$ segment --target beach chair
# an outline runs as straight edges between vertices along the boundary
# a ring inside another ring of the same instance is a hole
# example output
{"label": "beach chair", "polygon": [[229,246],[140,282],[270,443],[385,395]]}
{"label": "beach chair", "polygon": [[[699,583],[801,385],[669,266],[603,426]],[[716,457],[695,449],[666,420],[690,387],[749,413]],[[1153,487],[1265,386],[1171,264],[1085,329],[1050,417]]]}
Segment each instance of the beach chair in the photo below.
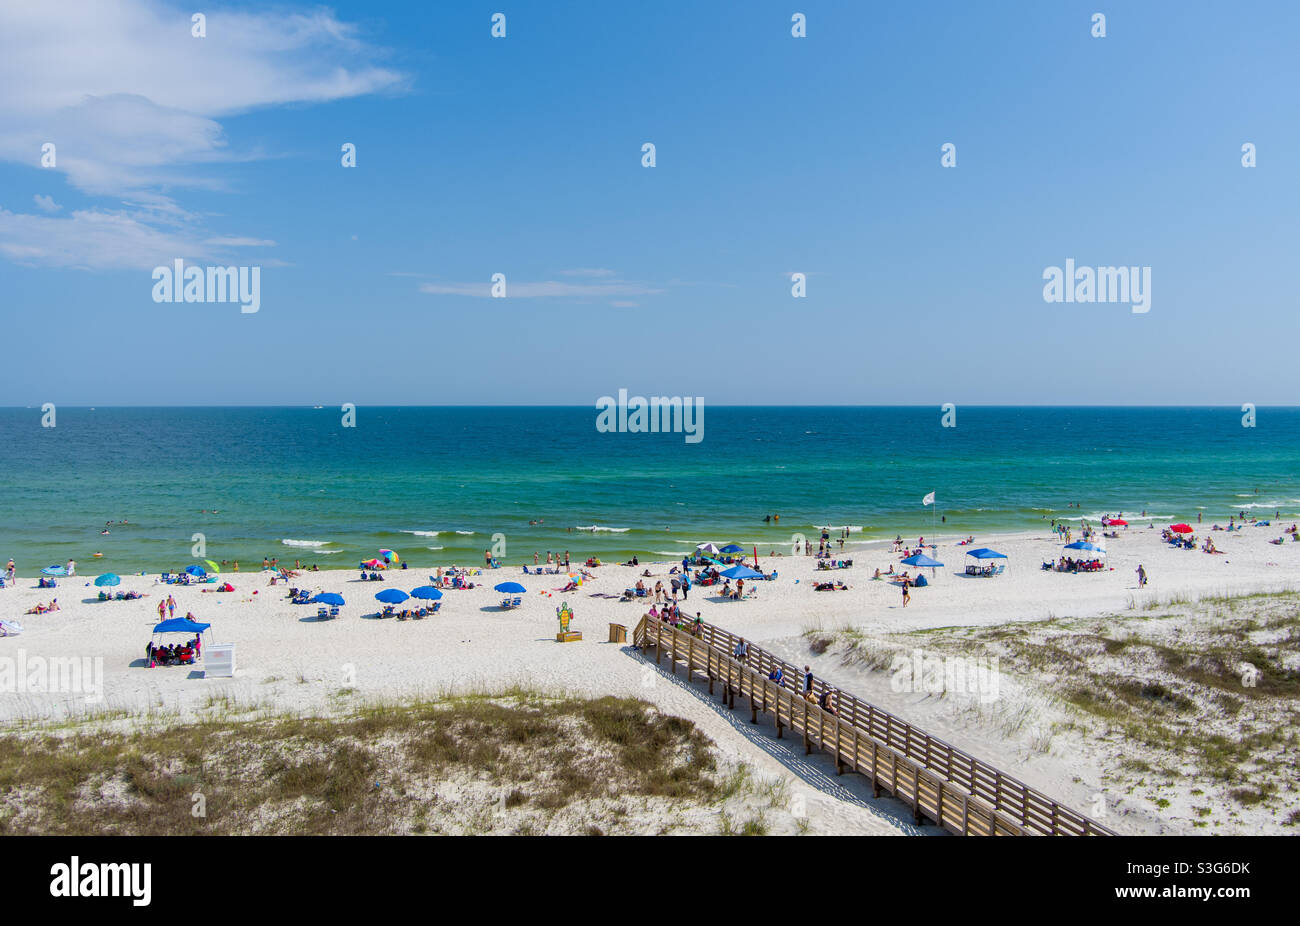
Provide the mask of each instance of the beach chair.
{"label": "beach chair", "polygon": [[329,612],[328,608],[324,606],[319,606],[317,613],[317,619],[327,619],[329,616]]}
{"label": "beach chair", "polygon": [[340,616],[340,610],[339,606],[331,606],[329,609],[329,618],[336,618]]}
{"label": "beach chair", "polygon": [[1005,570],[1005,564],[1000,564],[996,566],[993,575],[1001,575]]}
{"label": "beach chair", "polygon": [[395,608],[391,605],[385,605],[381,612],[381,617],[386,618],[395,616],[396,612]]}
{"label": "beach chair", "polygon": [[442,603],[441,601],[434,601],[428,612],[430,615],[435,614],[439,611]]}

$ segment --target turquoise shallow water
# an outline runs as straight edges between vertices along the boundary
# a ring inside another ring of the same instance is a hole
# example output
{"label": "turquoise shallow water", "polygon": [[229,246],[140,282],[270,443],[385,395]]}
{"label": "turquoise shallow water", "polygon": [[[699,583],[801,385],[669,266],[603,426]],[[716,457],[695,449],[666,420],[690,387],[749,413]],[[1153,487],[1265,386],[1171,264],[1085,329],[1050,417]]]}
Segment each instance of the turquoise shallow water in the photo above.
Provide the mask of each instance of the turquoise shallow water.
{"label": "turquoise shallow water", "polygon": [[1242,428],[1239,408],[959,408],[956,428],[941,428],[938,408],[706,408],[704,441],[688,445],[681,434],[600,433],[594,408],[359,408],[355,428],[343,428],[338,408],[59,408],[55,428],[42,428],[39,409],[0,409],[0,558],[15,557],[23,574],[74,557],[82,572],[151,570],[189,563],[193,533],[205,534],[208,558],[260,564],[263,555],[342,568],[390,547],[416,566],[479,562],[494,533],[505,534],[507,563],[531,562],[533,551],[569,550],[574,558],[676,557],[702,539],[772,547],[825,525],[861,527],[858,539],[932,532],[932,512],[920,501],[935,490],[946,534],[1032,529],[1048,519],[1146,511],[1157,518],[1225,518],[1233,512],[1300,518],[1300,409],[1259,409],[1256,428]]}

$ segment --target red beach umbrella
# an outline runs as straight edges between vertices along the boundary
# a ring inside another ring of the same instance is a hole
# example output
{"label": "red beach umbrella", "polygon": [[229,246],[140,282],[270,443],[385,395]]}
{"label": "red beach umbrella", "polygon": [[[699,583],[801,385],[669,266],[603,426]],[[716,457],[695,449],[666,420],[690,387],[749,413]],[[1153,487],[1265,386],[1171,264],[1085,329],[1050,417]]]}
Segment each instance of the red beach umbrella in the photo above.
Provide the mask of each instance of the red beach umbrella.
{"label": "red beach umbrella", "polygon": [[1121,519],[1109,519],[1107,523],[1108,526],[1118,525],[1121,526],[1128,526],[1128,521]]}
{"label": "red beach umbrella", "polygon": [[1178,533],[1193,533],[1193,528],[1187,524],[1183,523],[1171,525],[1171,531]]}

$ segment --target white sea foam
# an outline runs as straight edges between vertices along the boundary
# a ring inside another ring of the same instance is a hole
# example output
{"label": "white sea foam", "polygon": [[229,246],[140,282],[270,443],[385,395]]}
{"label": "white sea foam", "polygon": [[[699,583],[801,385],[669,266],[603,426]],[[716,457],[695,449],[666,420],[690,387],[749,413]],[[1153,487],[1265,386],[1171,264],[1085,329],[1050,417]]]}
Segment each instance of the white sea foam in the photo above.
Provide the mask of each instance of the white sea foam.
{"label": "white sea foam", "polygon": [[332,542],[330,541],[304,540],[286,539],[282,539],[281,544],[294,547],[312,547],[310,548],[322,547]]}
{"label": "white sea foam", "polygon": [[454,532],[459,535],[472,535],[476,532],[470,531],[458,530]]}
{"label": "white sea foam", "polygon": [[445,548],[442,546],[430,546],[426,549],[433,551],[437,551],[442,550]]}
{"label": "white sea foam", "polygon": [[435,537],[444,532],[436,531],[401,530],[400,532],[422,537]]}
{"label": "white sea foam", "polygon": [[575,530],[590,532],[606,532],[623,533],[628,532],[631,528],[618,528],[595,525],[585,527],[581,526],[575,526]]}

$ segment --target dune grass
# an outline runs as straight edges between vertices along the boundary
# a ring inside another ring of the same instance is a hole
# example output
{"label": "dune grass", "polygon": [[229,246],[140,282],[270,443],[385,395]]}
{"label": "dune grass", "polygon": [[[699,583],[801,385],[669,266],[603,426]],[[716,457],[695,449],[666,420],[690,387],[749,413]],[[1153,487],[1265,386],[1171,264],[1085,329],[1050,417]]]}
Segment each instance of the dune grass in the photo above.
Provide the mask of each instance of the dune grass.
{"label": "dune grass", "polygon": [[720,773],[709,740],[687,720],[661,714],[642,701],[610,697],[588,700],[516,692],[364,706],[337,717],[285,716],[247,720],[216,718],[121,734],[96,728],[0,735],[0,834],[295,834],[619,832],[634,824],[638,811],[657,803],[672,810],[717,804],[735,794],[740,785],[734,773]]}

